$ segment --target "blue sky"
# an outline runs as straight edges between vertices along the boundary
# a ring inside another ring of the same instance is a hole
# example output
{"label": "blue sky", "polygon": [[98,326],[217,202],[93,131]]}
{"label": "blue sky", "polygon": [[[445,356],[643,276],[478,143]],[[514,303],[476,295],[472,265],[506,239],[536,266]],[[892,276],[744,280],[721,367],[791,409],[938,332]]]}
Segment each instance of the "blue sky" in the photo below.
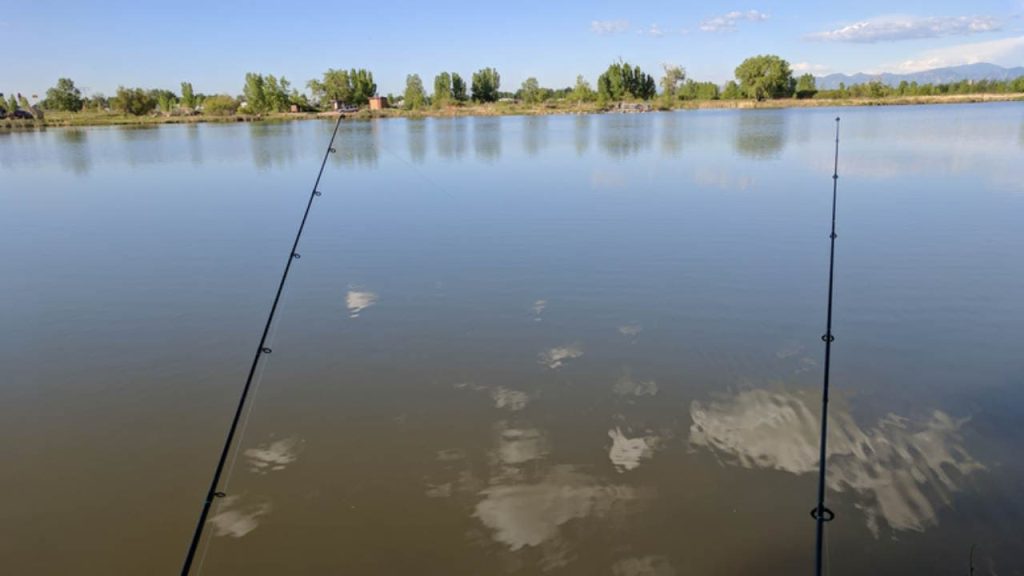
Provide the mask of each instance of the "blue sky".
{"label": "blue sky", "polygon": [[6,55],[0,71],[0,91],[42,95],[61,76],[71,77],[84,91],[112,94],[118,85],[178,89],[179,81],[190,80],[198,92],[238,94],[247,70],[284,76],[300,87],[329,68],[370,68],[382,94],[401,91],[407,74],[418,72],[429,89],[435,74],[446,69],[468,76],[486,65],[499,69],[503,89],[514,90],[526,77],[535,76],[544,86],[567,86],[581,73],[592,83],[610,62],[620,57],[658,76],[663,63],[681,64],[694,79],[724,82],[743,58],[760,53],[776,53],[789,61],[798,72],[914,71],[939,66],[984,61],[1010,66],[1024,65],[1024,0],[928,1],[862,1],[841,5],[825,1],[794,0],[787,2],[747,0],[695,4],[681,1],[595,2],[564,0],[501,2],[456,2],[451,0],[328,2],[253,2],[243,5],[214,0],[99,2],[35,0],[31,2],[0,0],[0,42]]}

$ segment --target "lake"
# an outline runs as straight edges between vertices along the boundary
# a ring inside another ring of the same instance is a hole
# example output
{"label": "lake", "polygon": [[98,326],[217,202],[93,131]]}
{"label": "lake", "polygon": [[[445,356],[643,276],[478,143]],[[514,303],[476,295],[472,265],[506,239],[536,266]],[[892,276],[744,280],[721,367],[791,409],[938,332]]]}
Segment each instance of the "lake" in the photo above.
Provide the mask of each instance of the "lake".
{"label": "lake", "polygon": [[[1023,572],[1024,404],[1024,104],[1006,103],[911,107],[676,112],[628,115],[343,121],[299,248],[239,437],[207,529],[198,574],[609,574],[617,576],[812,572],[820,410],[835,116],[842,116],[828,491],[827,563],[831,574],[965,574],[972,559],[979,574]],[[7,574],[177,574],[333,123],[311,122],[69,129],[0,134],[0,235],[5,269],[0,290],[0,460],[0,554]]]}

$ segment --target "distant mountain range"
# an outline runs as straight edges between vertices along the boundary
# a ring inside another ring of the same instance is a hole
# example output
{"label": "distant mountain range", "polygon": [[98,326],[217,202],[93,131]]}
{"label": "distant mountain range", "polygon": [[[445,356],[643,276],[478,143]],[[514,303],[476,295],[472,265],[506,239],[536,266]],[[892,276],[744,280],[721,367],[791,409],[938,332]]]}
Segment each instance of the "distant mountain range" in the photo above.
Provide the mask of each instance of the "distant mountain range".
{"label": "distant mountain range", "polygon": [[965,65],[932,69],[915,73],[901,74],[886,73],[880,74],[870,74],[860,73],[851,75],[839,74],[832,74],[816,78],[816,88],[821,89],[837,89],[841,81],[847,86],[878,80],[887,85],[896,86],[902,81],[934,84],[958,82],[962,80],[1002,80],[1013,79],[1024,75],[1024,66],[1009,68],[987,63],[978,63]]}

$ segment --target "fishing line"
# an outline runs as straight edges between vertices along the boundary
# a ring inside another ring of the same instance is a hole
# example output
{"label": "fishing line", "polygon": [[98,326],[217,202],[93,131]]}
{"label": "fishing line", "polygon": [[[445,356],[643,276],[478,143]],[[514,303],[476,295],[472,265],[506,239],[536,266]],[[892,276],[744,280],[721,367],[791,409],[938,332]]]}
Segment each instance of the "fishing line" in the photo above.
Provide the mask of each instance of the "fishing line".
{"label": "fishing line", "polygon": [[300,255],[297,251],[300,240],[314,200],[321,195],[319,186],[329,155],[335,152],[334,144],[343,115],[339,114],[328,145],[326,149],[313,187],[310,193],[305,210],[286,261],[284,269],[244,386],[242,391],[215,470],[200,513],[194,533],[189,546],[181,572],[182,576],[189,575],[213,501],[226,495],[219,487],[220,479],[232,447],[235,435],[262,356],[273,352],[267,345],[267,341],[284,287],[293,262],[299,259]]}
{"label": "fishing line", "polygon": [[[257,372],[251,394],[253,398],[248,403],[238,433],[237,445],[241,446],[246,436],[247,428],[256,403],[256,397],[260,389],[266,370],[272,359],[267,359],[261,362]],[[206,559],[211,547],[213,534],[208,531],[203,538],[201,554],[195,571],[197,575],[201,575],[204,570]],[[236,449],[233,453],[231,462],[228,466],[226,475],[223,484],[225,493],[230,490],[240,451]],[[272,326],[266,342],[272,347],[275,341],[274,337],[278,331],[279,323],[275,322]],[[226,503],[221,499],[214,510],[213,519],[222,512]]]}
{"label": "fishing line", "polygon": [[822,336],[825,346],[821,423],[818,490],[817,506],[810,512],[816,523],[816,541],[815,572],[816,576],[821,576],[823,564],[824,524],[834,519],[835,513],[825,506],[826,486],[826,462],[827,422],[829,395],[831,346],[834,339],[832,332],[835,254],[837,189],[838,178],[839,136],[840,117],[836,117],[835,138],[835,145],[831,223],[828,295],[826,333]]}
{"label": "fishing line", "polygon": [[431,179],[418,167],[414,163],[388,148],[382,143],[382,142],[378,143],[380,149],[384,151],[408,166],[423,180],[438,191],[442,192],[450,197],[455,198],[454,194]]}

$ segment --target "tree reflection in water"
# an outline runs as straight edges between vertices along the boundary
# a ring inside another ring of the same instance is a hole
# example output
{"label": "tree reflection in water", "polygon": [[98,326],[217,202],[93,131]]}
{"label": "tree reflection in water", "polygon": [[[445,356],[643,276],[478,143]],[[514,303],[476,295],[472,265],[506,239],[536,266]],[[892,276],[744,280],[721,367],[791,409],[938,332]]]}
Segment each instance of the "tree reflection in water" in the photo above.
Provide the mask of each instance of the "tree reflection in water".
{"label": "tree reflection in water", "polygon": [[770,159],[778,157],[784,148],[787,141],[788,124],[788,117],[786,111],[774,110],[772,111],[746,111],[736,116],[736,124],[734,141],[735,149],[741,155],[756,159]]}

